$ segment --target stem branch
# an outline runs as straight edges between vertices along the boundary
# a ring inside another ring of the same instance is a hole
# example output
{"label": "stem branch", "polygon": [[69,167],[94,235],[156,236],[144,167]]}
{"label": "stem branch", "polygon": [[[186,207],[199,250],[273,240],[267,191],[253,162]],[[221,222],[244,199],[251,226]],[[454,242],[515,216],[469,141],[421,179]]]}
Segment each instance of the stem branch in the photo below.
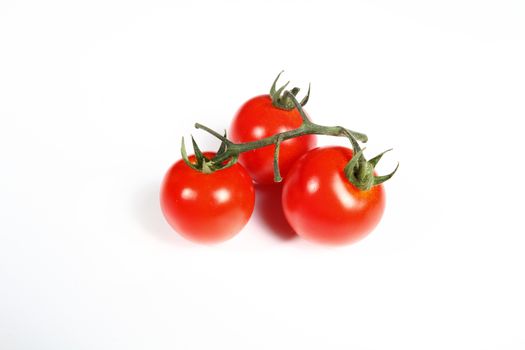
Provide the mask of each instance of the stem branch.
{"label": "stem branch", "polygon": [[279,135],[275,144],[274,157],[274,165],[273,163],[274,169],[274,181],[277,182],[281,182],[282,178],[280,174],[279,163],[278,165],[279,157],[280,145],[283,140],[282,135]]}
{"label": "stem branch", "polygon": [[195,123],[194,126],[197,129],[201,129],[209,133],[227,144],[231,146],[232,142],[224,136],[215,131],[211,129],[206,126],[199,123]]}
{"label": "stem branch", "polygon": [[[276,144],[286,140],[309,134],[324,135],[340,137],[349,137],[351,134],[350,140],[367,140],[366,135],[352,131],[340,126],[324,126],[313,123],[310,121],[304,125],[304,123],[298,128],[276,134],[275,135],[251,142],[241,143],[233,143],[232,141],[228,140],[222,135],[198,123],[195,124],[196,127],[206,131],[222,141],[227,142],[227,147],[226,151],[216,156],[213,160],[217,163],[224,161],[235,155],[245,152]],[[352,146],[355,147],[358,142],[352,142]]]}

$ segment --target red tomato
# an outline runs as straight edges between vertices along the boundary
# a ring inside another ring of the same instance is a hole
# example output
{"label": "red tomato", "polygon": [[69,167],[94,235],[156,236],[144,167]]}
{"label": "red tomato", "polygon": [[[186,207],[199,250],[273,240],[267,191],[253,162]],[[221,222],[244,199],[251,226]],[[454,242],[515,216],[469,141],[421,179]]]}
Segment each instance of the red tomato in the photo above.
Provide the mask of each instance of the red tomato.
{"label": "red tomato", "polygon": [[[183,160],[179,160],[169,170],[165,176],[161,189],[160,195],[162,211],[169,224],[183,236],[193,241],[204,243],[214,243],[223,241],[232,237],[240,231],[248,221],[253,211],[255,195],[251,178],[244,168],[238,163],[226,169],[220,170],[207,174],[195,170],[186,165]],[[214,153],[207,152],[203,154],[209,158],[213,157]],[[195,156],[189,156],[190,162],[195,163]]]}
{"label": "red tomato", "polygon": [[366,191],[359,190],[346,179],[343,169],[352,157],[353,152],[345,147],[319,147],[310,151],[294,164],[285,180],[282,195],[283,207],[286,218],[297,234],[305,238],[316,242],[330,244],[345,244],[354,242],[366,236],[380,221],[385,205],[385,195],[382,185],[377,185]]}
{"label": "red tomato", "polygon": [[[298,128],[302,123],[302,119],[297,109],[287,110],[278,108],[273,105],[270,95],[262,95],[253,98],[246,102],[239,110],[233,120],[230,130],[230,137],[232,141],[238,143],[256,141],[279,133]],[[257,183],[264,184],[274,183],[273,161],[274,155],[274,145],[242,153],[238,160],[246,169]],[[293,164],[298,158],[316,145],[316,135],[306,135],[287,140],[282,142],[280,148],[279,164],[281,175],[284,178]]]}

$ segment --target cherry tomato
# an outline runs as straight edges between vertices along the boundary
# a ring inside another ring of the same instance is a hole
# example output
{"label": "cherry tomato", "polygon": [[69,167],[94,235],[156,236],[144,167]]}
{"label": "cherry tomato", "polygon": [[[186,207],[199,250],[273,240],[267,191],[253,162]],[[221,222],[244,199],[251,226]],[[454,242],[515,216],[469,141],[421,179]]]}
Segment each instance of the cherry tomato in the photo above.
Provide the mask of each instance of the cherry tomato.
{"label": "cherry tomato", "polygon": [[[223,241],[232,237],[240,231],[248,221],[253,211],[255,196],[252,180],[244,168],[238,163],[228,168],[207,174],[200,172],[189,167],[183,160],[179,160],[169,170],[165,176],[160,193],[161,207],[164,215],[169,224],[183,236],[193,241],[204,243],[214,243]],[[208,152],[203,154],[209,158],[213,157],[214,153]],[[195,163],[195,156],[189,156],[190,162]]]}
{"label": "cherry tomato", "polygon": [[310,151],[296,162],[285,179],[282,196],[283,208],[286,218],[297,234],[309,240],[321,243],[332,244],[346,244],[354,242],[366,236],[380,221],[385,205],[385,195],[382,185],[377,185],[366,191],[359,190],[347,180],[343,171],[353,154],[351,150],[346,148],[333,146],[317,148]]}
{"label": "cherry tomato", "polygon": [[[233,120],[230,130],[230,139],[236,143],[256,141],[279,133],[298,128],[302,123],[302,119],[297,109],[286,110],[275,107],[272,103],[271,95],[261,95],[248,100],[239,110]],[[269,184],[274,182],[273,162],[274,154],[274,146],[273,145],[240,154],[239,161],[258,184]],[[284,179],[293,164],[298,158],[316,145],[316,135],[306,135],[287,140],[281,143],[280,149],[279,164],[281,175]]]}

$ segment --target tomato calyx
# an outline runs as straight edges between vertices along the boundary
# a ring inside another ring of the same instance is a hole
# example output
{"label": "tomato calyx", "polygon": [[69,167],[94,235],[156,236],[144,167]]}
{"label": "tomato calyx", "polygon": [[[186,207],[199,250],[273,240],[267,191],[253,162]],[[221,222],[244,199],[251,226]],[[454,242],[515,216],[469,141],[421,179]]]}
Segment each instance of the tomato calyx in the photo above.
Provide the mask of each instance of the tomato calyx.
{"label": "tomato calyx", "polygon": [[205,174],[209,174],[219,170],[228,168],[234,165],[237,161],[238,155],[233,155],[225,160],[217,161],[218,156],[223,156],[227,149],[227,145],[226,130],[223,137],[223,141],[220,146],[220,147],[213,158],[209,158],[205,156],[192,136],[191,136],[195,159],[193,163],[188,157],[185,144],[184,137],[182,137],[181,148],[181,153],[183,161],[191,168]]}
{"label": "tomato calyx", "polygon": [[395,168],[390,174],[379,176],[375,175],[375,168],[384,154],[392,150],[391,148],[381,153],[367,161],[363,154],[364,149],[361,149],[354,137],[350,134],[347,135],[351,142],[353,150],[353,155],[352,157],[343,170],[347,180],[360,190],[364,191],[368,191],[374,186],[378,185],[390,179],[396,172],[399,166],[399,162]]}
{"label": "tomato calyx", "polygon": [[[274,81],[270,89],[270,93],[269,94],[272,100],[272,104],[277,108],[284,110],[292,110],[296,107],[293,101],[290,97],[291,93],[295,98],[300,91],[300,88],[296,87],[293,88],[289,91],[285,90],[288,85],[290,81],[286,82],[285,84],[278,88],[277,87],[277,82],[281,75],[285,71],[281,71],[277,76]],[[311,89],[311,85],[309,83],[308,91],[300,103],[301,106],[305,106],[309,99]]]}

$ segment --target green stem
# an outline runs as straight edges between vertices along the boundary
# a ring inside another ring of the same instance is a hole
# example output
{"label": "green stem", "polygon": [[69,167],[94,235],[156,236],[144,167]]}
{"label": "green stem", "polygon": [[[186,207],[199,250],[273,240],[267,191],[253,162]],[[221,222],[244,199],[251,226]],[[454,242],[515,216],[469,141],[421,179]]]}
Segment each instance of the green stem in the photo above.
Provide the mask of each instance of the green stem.
{"label": "green stem", "polygon": [[311,134],[334,136],[343,136],[349,138],[355,151],[360,150],[356,140],[367,143],[368,137],[364,134],[347,129],[341,126],[324,126],[316,124],[310,121],[306,115],[300,104],[291,92],[285,91],[284,96],[291,99],[301,115],[302,123],[299,128],[276,134],[272,136],[251,142],[241,143],[234,143],[219,133],[199,123],[195,123],[195,128],[204,130],[227,144],[226,151],[216,156],[213,160],[216,164],[222,162],[234,156],[238,156],[241,153],[253,150],[274,144],[277,146],[277,144],[289,139]]}
{"label": "green stem", "polygon": [[352,135],[357,139],[362,141],[367,140],[366,135],[352,131],[340,126],[326,126],[318,125],[309,121],[308,123],[303,123],[299,128],[276,134],[272,136],[251,142],[241,143],[234,143],[229,140],[227,141],[223,136],[203,125],[198,123],[195,124],[195,128],[204,130],[219,139],[229,144],[226,151],[221,154],[216,156],[213,160],[214,162],[219,163],[226,160],[235,155],[267,146],[276,144],[279,139],[283,141],[301,136],[310,134],[334,136],[341,137],[348,137],[348,134]]}
{"label": "green stem", "polygon": [[212,129],[204,125],[197,123],[195,123],[194,127],[198,129],[200,129],[204,130],[229,145],[234,144],[224,136],[220,134]]}
{"label": "green stem", "polygon": [[278,163],[279,159],[280,145],[283,140],[282,137],[278,137],[278,138],[275,144],[274,157],[274,181],[277,182],[281,182],[282,178],[280,174],[279,164]]}
{"label": "green stem", "polygon": [[[220,150],[212,160],[203,160],[211,171],[221,169],[235,164],[239,155],[244,152],[250,151],[264,147],[274,145],[274,158],[273,162],[274,172],[274,181],[278,182],[282,181],[278,164],[280,147],[281,143],[286,140],[310,134],[344,137],[348,138],[352,145],[354,156],[345,167],[344,172],[348,180],[358,188],[362,190],[368,190],[373,186],[381,183],[387,180],[393,176],[397,168],[390,174],[383,176],[374,176],[374,170],[375,166],[384,152],[368,162],[363,156],[362,151],[357,141],[367,142],[367,136],[361,133],[350,130],[341,126],[326,126],[315,124],[309,120],[301,105],[297,100],[293,93],[289,91],[285,91],[283,97],[289,99],[298,110],[302,119],[302,123],[298,128],[273,135],[256,141],[241,143],[235,143],[226,138],[226,133],[224,136],[202,124],[196,123],[195,128],[204,130],[212,135],[222,141]],[[181,151],[185,158],[185,154],[184,142]],[[194,148],[196,152],[200,152],[194,142]],[[229,162],[224,166],[225,160]]]}

